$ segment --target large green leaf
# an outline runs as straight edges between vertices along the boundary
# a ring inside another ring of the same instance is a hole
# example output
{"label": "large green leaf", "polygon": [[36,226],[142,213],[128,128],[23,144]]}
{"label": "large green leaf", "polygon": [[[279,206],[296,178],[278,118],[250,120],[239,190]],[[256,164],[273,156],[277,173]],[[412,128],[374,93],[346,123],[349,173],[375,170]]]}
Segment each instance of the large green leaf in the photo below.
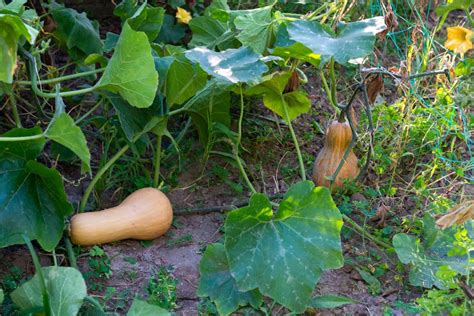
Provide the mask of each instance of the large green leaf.
{"label": "large green leaf", "polygon": [[230,212],[225,223],[225,247],[231,272],[240,290],[244,291],[258,288],[260,292],[297,313],[303,312],[310,302],[312,293],[323,270],[342,267],[343,263],[340,235],[342,224],[341,214],[334,203],[327,188],[314,186],[309,180],[291,186],[275,214],[272,209],[272,204],[264,194],[254,194],[251,198],[249,206]]}
{"label": "large green leaf", "polygon": [[205,147],[208,144],[210,136],[215,126],[214,123],[219,123],[229,128],[231,119],[230,114],[230,101],[231,99],[230,92],[227,91],[214,80],[211,80],[208,84],[193,97],[186,105],[187,110],[186,111],[191,117],[198,131],[200,141]]}
{"label": "large green leaf", "polygon": [[55,34],[62,44],[66,46],[71,56],[76,59],[82,59],[91,54],[102,54],[102,47],[103,45],[100,39],[99,28],[99,24],[88,19],[86,13],[79,13],[75,10],[71,8],[67,8],[60,4],[53,2],[50,6],[50,12],[57,26],[55,32]]}
{"label": "large green leaf", "polygon": [[199,265],[200,279],[197,294],[202,297],[209,297],[215,304],[220,314],[224,315],[228,315],[237,310],[239,306],[250,304],[256,308],[262,304],[262,296],[257,290],[245,291],[240,291],[235,281],[230,272],[226,255],[224,245],[217,243],[207,246]]}
{"label": "large green leaf", "polygon": [[449,256],[448,253],[453,247],[453,230],[439,232],[438,236],[431,246],[426,247],[417,237],[402,233],[398,234],[393,237],[393,245],[401,262],[410,266],[409,278],[410,282],[413,286],[421,286],[427,288],[435,286],[441,289],[445,289],[449,288],[449,284],[444,280],[437,277],[437,272],[442,268],[446,267],[458,273],[465,275],[469,272],[469,264],[465,256]]}
{"label": "large green leaf", "polygon": [[[44,267],[42,270],[45,281],[47,294],[48,293],[52,316],[76,316],[87,294],[86,284],[79,270],[69,267]],[[26,282],[14,291],[11,294],[12,301],[23,311],[39,307],[43,308],[43,302],[42,289],[39,276],[37,272],[32,279]]]}
{"label": "large green leaf", "polygon": [[199,67],[182,58],[176,58],[170,66],[167,72],[166,83],[166,90],[165,94],[167,99],[167,102],[170,107],[181,104],[196,94],[196,92],[203,88],[206,84],[207,80],[207,74]]}
{"label": "large green leaf", "polygon": [[291,121],[301,114],[306,113],[310,108],[311,104],[305,91],[299,90],[287,93],[283,93],[286,85],[291,75],[289,72],[281,72],[279,73],[272,73],[271,75],[265,76],[262,82],[257,85],[250,88],[245,91],[245,94],[252,95],[258,95],[263,94],[263,102],[265,106],[282,117],[286,121],[285,111],[283,102],[285,102],[287,107],[288,114]]}
{"label": "large green leaf", "polygon": [[248,83],[258,81],[264,73],[268,71],[268,67],[261,61],[260,56],[247,47],[242,47],[238,49],[230,49],[220,52],[215,52],[203,47],[199,47],[186,52],[186,57],[192,61],[199,63],[203,70],[213,76],[231,84],[238,83]]}
{"label": "large green leaf", "polygon": [[24,37],[29,43],[33,44],[36,38],[38,31],[24,23],[21,18],[15,15],[0,13],[0,81],[8,83],[12,83],[13,79],[13,75],[16,68],[17,56],[17,44],[21,37]]}
{"label": "large green leaf", "polygon": [[0,247],[23,243],[22,234],[26,234],[31,240],[36,239],[45,251],[50,251],[55,248],[62,236],[65,225],[64,221],[66,216],[71,214],[73,210],[67,199],[64,189],[61,175],[55,169],[49,169],[43,165],[31,160],[27,162],[20,160],[0,159],[0,166],[0,208]]}
{"label": "large green leaf", "polygon": [[183,24],[175,23],[175,18],[168,14],[164,14],[163,24],[157,39],[154,41],[160,43],[167,43],[178,44],[182,40],[186,33],[186,28]]}
{"label": "large green leaf", "polygon": [[270,43],[273,29],[273,24],[272,13],[273,5],[250,10],[233,11],[231,14],[238,11],[238,14],[234,21],[235,27],[240,31],[237,37],[242,44],[251,48],[256,52],[262,54]]}
{"label": "large green leaf", "polygon": [[281,25],[277,33],[277,37],[274,46],[275,47],[272,51],[272,55],[279,56],[287,59],[291,57],[311,64],[316,67],[319,67],[321,60],[321,55],[315,53],[310,49],[300,43],[290,40],[286,25]]}
{"label": "large green leaf", "polygon": [[151,106],[155,97],[158,86],[158,74],[155,69],[153,57],[151,53],[151,47],[145,33],[135,31],[126,23],[125,23],[114,53],[102,77],[99,82],[99,86],[115,93],[119,93],[123,98],[133,106],[140,108],[145,108]]}
{"label": "large green leaf", "polygon": [[127,138],[131,141],[136,137],[153,129],[158,123],[164,119],[163,113],[161,113],[161,106],[159,97],[156,97],[154,103],[149,108],[141,109],[133,107],[117,94],[107,93],[107,97],[117,112],[122,128]]}
{"label": "large green leaf", "polygon": [[207,48],[213,49],[220,44],[226,39],[223,35],[230,31],[227,24],[208,16],[200,16],[195,18],[194,18],[189,22],[189,26],[193,34],[191,42],[189,43],[190,47],[206,46]]}
{"label": "large green leaf", "polygon": [[156,305],[153,305],[139,299],[135,298],[130,309],[127,314],[127,316],[146,316],[150,315],[157,316],[167,316],[171,315],[169,312],[162,308]]}
{"label": "large green leaf", "polygon": [[165,10],[160,7],[153,7],[147,6],[146,2],[144,2],[131,18],[128,21],[130,25],[135,31],[139,31],[143,32],[147,35],[149,40],[152,41],[159,35],[163,23]]}
{"label": "large green leaf", "polygon": [[[36,158],[43,150],[46,141],[44,137],[38,138],[27,141],[15,142],[0,142],[0,159],[4,159],[9,158],[15,160],[32,160]],[[20,128],[15,128],[1,135],[3,137],[23,137],[34,136],[43,134],[42,128],[38,127],[28,128],[30,129]]]}
{"label": "large green leaf", "polygon": [[287,26],[288,33],[291,40],[302,44],[312,50],[314,54],[318,54],[327,59],[333,57],[339,64],[355,63],[361,63],[363,58],[370,54],[373,50],[376,34],[384,30],[386,27],[383,17],[377,17],[350,23],[340,23],[337,29],[337,33],[334,33],[331,29],[313,21],[306,21],[302,20],[291,23]]}
{"label": "large green leaf", "polygon": [[67,113],[63,112],[53,119],[50,125],[45,134],[46,137],[66,147],[76,154],[84,163],[87,171],[90,170],[90,158],[91,158],[86,139],[82,131],[75,123],[72,117],[70,117]]}

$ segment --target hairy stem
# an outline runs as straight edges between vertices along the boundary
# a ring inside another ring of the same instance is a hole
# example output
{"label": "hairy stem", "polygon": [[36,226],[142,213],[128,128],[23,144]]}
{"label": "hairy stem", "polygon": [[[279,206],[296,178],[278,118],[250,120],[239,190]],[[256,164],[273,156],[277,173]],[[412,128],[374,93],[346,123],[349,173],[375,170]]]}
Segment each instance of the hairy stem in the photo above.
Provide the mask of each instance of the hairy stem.
{"label": "hairy stem", "polygon": [[22,126],[18,110],[16,100],[14,93],[13,93],[9,95],[9,100],[13,116],[13,117],[15,121],[16,127],[21,128]]}
{"label": "hairy stem", "polygon": [[369,233],[365,230],[348,216],[344,214],[342,214],[342,216],[345,222],[350,224],[354,230],[360,234],[364,237],[366,237],[373,242],[378,245],[384,248],[388,249],[392,248],[392,246],[386,243],[375,236]]}
{"label": "hairy stem", "polygon": [[[54,78],[50,79],[40,80],[41,84],[53,84],[61,82],[91,75],[103,72],[105,71],[105,68],[100,68],[98,69],[92,70],[73,74]],[[20,85],[33,85],[33,81],[24,81],[19,80],[14,82]]]}

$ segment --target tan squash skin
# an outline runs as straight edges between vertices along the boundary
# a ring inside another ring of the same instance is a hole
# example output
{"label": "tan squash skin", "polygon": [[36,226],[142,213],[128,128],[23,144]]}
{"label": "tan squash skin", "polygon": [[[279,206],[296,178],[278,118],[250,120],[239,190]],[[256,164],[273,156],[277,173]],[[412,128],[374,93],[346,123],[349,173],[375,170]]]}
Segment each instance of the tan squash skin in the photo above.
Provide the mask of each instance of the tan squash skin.
{"label": "tan squash skin", "polygon": [[[346,150],[351,142],[352,132],[349,123],[347,122],[342,123],[337,121],[333,121],[328,128],[324,146],[318,155],[314,164],[313,171],[313,180],[317,186],[325,186],[329,188],[331,183],[324,177],[333,175],[343,157]],[[350,151],[349,155],[334,182],[332,189],[338,188],[343,186],[343,179],[352,179],[356,178],[360,171],[357,164],[358,160],[353,151]]]}
{"label": "tan squash skin", "polygon": [[105,210],[78,214],[72,217],[70,227],[70,234],[72,242],[77,245],[87,246],[112,242],[127,239],[150,240],[154,239],[162,235],[168,230],[171,225],[173,217],[172,207],[168,198],[159,190],[152,188],[144,188],[134,192],[125,199],[120,205]]}

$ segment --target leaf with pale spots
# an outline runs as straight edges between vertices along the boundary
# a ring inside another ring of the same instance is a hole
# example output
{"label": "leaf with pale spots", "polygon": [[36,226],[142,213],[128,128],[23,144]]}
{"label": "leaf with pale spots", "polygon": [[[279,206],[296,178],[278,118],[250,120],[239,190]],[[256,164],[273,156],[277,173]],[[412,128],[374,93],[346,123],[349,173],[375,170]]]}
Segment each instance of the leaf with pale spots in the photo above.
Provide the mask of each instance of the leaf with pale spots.
{"label": "leaf with pale spots", "polygon": [[199,296],[209,296],[211,300],[215,303],[220,314],[224,315],[228,315],[237,310],[239,306],[250,304],[256,308],[262,304],[262,296],[256,289],[249,291],[240,291],[229,270],[228,262],[223,244],[217,243],[208,246],[201,260],[199,268],[200,276],[199,287],[197,292]]}
{"label": "leaf with pale spots", "polygon": [[323,270],[338,268],[343,265],[340,232],[343,223],[338,209],[334,203],[327,188],[314,186],[309,180],[293,185],[287,192],[276,213],[272,209],[272,204],[264,194],[253,194],[249,206],[230,212],[225,222],[225,247],[232,276],[234,277],[240,290],[245,291],[258,288],[260,292],[297,313],[303,312],[310,302],[312,293]]}

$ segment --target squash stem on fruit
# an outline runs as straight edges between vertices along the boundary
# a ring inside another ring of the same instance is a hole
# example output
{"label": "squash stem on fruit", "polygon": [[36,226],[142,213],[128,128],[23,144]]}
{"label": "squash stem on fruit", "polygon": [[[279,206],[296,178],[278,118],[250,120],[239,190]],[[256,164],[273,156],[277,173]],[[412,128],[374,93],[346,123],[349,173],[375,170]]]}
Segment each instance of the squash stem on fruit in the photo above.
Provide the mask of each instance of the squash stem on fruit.
{"label": "squash stem on fruit", "polygon": [[304,163],[297,138],[291,123],[291,120],[288,111],[288,107],[286,102],[282,94],[280,94],[281,102],[282,102],[285,114],[285,119],[288,125],[295,147],[298,159],[300,170],[302,180],[305,181],[306,179],[306,175]]}
{"label": "squash stem on fruit", "polygon": [[[100,68],[98,69],[92,70],[73,74],[54,78],[50,79],[41,80],[41,84],[52,84],[74,79],[91,75],[103,72],[105,71],[105,68]],[[14,82],[20,85],[33,85],[33,81],[27,81],[18,80]]]}
{"label": "squash stem on fruit", "polygon": [[348,216],[344,214],[342,214],[342,216],[345,222],[350,224],[354,230],[360,234],[364,237],[366,237],[370,240],[374,242],[376,244],[384,248],[389,249],[393,247],[390,244],[386,243],[375,236],[369,233],[365,230]]}
{"label": "squash stem on fruit", "polygon": [[16,127],[21,128],[22,126],[20,118],[18,111],[16,100],[14,93],[11,93],[9,96],[9,100],[13,116],[13,117],[15,121]]}
{"label": "squash stem on fruit", "polygon": [[71,267],[78,269],[76,258],[72,245],[72,244],[68,236],[65,236],[64,239],[65,244],[69,260],[69,263]]}
{"label": "squash stem on fruit", "polygon": [[161,161],[161,149],[162,139],[162,135],[158,135],[157,137],[156,144],[155,152],[154,171],[154,181],[153,183],[155,188],[159,188],[160,167]]}
{"label": "squash stem on fruit", "polygon": [[79,208],[79,213],[84,212],[89,197],[96,184],[98,181],[113,164],[129,149],[129,144],[127,144],[118,152],[100,169],[99,170],[90,183],[86,189],[86,190],[81,200]]}
{"label": "squash stem on fruit", "polygon": [[36,273],[38,274],[39,281],[41,288],[43,303],[44,309],[46,316],[48,316],[52,315],[48,291],[47,290],[46,283],[41,264],[32,244],[31,241],[27,235],[22,235],[24,241],[27,246],[29,251],[32,258]]}

